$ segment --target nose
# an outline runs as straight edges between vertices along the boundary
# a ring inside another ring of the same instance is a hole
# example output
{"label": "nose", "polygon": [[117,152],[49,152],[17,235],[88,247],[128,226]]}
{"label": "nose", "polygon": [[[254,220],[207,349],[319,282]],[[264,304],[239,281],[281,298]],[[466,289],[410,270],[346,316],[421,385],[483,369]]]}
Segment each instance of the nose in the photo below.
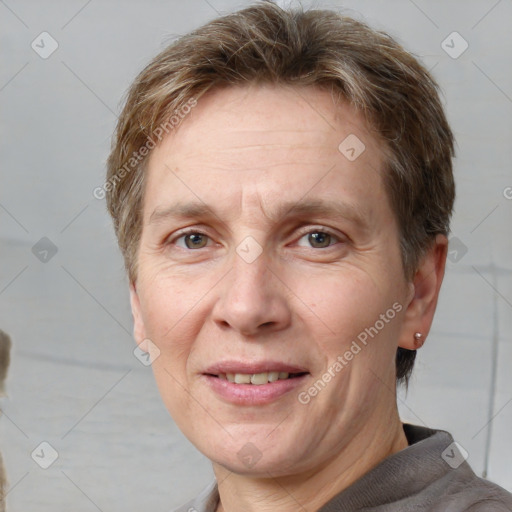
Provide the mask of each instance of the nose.
{"label": "nose", "polygon": [[231,329],[245,336],[255,336],[265,333],[276,332],[289,326],[291,321],[291,313],[289,301],[290,293],[277,271],[271,269],[263,254],[255,261],[248,263],[237,255],[235,255],[232,269],[223,281],[219,293],[218,299],[212,311],[214,321],[223,329]]}

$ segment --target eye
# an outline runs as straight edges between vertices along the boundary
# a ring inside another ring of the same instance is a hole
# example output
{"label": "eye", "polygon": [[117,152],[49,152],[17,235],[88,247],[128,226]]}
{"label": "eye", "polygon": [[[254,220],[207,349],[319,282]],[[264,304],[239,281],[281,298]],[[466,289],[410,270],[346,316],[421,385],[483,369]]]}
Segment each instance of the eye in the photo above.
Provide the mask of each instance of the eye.
{"label": "eye", "polygon": [[209,241],[209,237],[203,233],[197,232],[189,232],[177,238],[175,242],[177,246],[187,249],[199,249],[203,248],[207,246]]}
{"label": "eye", "polygon": [[326,248],[340,241],[335,236],[323,231],[313,231],[301,237],[298,242],[298,246],[308,246],[314,248]]}

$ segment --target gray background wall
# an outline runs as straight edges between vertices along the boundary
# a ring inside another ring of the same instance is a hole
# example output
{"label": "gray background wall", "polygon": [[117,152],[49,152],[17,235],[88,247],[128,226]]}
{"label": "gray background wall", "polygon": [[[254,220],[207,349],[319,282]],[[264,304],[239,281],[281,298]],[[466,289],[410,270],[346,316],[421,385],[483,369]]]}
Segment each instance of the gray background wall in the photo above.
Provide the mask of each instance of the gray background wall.
{"label": "gray background wall", "polygon": [[[0,0],[0,100],[1,104],[0,253],[0,327],[13,336],[14,350],[7,397],[0,402],[5,412],[0,421],[0,440],[9,475],[8,510],[38,512],[60,510],[117,512],[134,510],[168,511],[197,493],[211,477],[210,464],[183,438],[161,403],[150,370],[134,358],[126,280],[103,200],[94,199],[91,191],[102,183],[106,156],[121,97],[136,73],[172,38],[248,2],[229,0],[152,1]],[[512,257],[512,66],[512,0],[398,0],[328,1],[315,5],[337,8],[390,32],[425,62],[443,87],[448,115],[458,141],[456,175],[458,190],[451,254],[434,328],[420,356],[409,393],[399,395],[403,419],[449,430],[468,453],[472,468],[512,491]],[[48,57],[54,43],[41,32],[48,32],[59,47]]]}

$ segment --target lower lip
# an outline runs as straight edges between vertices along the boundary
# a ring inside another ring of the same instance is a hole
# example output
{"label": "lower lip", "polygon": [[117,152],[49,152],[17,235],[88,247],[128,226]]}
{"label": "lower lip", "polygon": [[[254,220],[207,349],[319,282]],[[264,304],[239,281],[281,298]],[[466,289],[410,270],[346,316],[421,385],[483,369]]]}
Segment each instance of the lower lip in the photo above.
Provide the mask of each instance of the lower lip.
{"label": "lower lip", "polygon": [[220,378],[209,375],[203,375],[207,383],[215,393],[228,402],[241,405],[261,405],[273,402],[288,393],[304,385],[305,380],[310,374],[305,374],[301,376],[287,379],[278,380],[274,382],[260,385],[246,384],[236,384]]}

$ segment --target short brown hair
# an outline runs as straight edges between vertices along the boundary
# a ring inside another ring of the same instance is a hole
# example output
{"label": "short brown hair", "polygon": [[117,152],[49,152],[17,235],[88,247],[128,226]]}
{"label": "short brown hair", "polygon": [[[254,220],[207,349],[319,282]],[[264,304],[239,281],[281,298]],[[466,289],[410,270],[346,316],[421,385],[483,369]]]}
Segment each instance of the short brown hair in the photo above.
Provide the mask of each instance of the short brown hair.
{"label": "short brown hair", "polygon": [[[327,88],[364,113],[369,126],[376,131],[386,148],[385,185],[399,226],[402,258],[405,276],[411,279],[422,256],[437,234],[447,234],[455,195],[452,168],[454,141],[438,95],[438,86],[424,67],[388,34],[371,29],[364,23],[328,10],[283,9],[268,0],[216,19],[177,40],[158,55],[138,76],[130,88],[114,137],[105,186],[107,204],[130,279],[134,283],[137,275],[137,255],[142,229],[145,166],[150,141],[155,145],[165,127],[173,127],[170,118],[179,119],[184,108],[214,87],[253,83],[294,84]],[[412,369],[416,352],[398,348],[396,361],[398,381],[407,381]]]}

